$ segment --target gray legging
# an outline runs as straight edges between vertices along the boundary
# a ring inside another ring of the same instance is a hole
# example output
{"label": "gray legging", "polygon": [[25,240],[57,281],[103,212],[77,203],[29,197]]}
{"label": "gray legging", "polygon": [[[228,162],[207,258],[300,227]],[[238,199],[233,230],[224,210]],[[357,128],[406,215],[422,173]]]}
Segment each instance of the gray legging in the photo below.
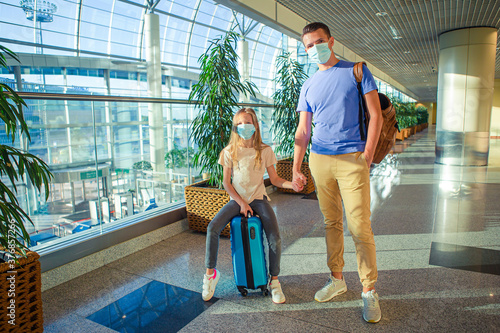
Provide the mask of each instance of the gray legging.
{"label": "gray legging", "polygon": [[[273,210],[266,200],[254,200],[249,205],[255,214],[259,215],[269,244],[269,270],[271,276],[278,276],[280,269],[281,247],[281,240],[277,220]],[[216,267],[219,243],[219,235],[226,225],[236,216],[240,215],[240,207],[234,200],[230,200],[216,215],[213,220],[209,223],[207,230],[206,247],[206,253],[205,264],[208,269],[212,269]]]}

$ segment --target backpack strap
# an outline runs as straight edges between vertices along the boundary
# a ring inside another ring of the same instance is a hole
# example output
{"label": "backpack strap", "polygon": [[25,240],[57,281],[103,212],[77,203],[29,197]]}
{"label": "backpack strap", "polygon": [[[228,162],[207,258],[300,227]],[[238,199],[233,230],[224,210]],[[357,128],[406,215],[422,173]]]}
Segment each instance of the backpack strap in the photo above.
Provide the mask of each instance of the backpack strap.
{"label": "backpack strap", "polygon": [[365,116],[365,112],[366,108],[365,102],[362,91],[361,83],[363,75],[363,65],[367,66],[365,62],[356,62],[353,67],[353,72],[357,83],[357,87],[359,95],[359,99],[358,103],[359,107],[359,114],[358,116],[360,131],[361,140],[366,141],[367,137],[367,124]]}
{"label": "backpack strap", "polygon": [[366,67],[366,63],[364,62],[357,62],[356,64],[355,62],[353,69],[355,78],[358,84],[361,83],[363,75],[362,66],[365,65]]}

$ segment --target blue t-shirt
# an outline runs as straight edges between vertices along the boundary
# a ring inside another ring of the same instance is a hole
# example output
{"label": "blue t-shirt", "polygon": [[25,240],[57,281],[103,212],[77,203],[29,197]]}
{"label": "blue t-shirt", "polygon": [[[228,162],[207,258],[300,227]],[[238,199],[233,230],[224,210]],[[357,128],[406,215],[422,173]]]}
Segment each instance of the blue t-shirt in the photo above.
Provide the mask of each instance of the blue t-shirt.
{"label": "blue t-shirt", "polygon": [[[329,155],[336,155],[364,151],[365,141],[361,140],[359,129],[359,96],[353,70],[354,63],[340,60],[336,65],[324,71],[318,71],[304,83],[301,91],[297,108],[297,112],[304,111],[313,113],[313,120],[314,126],[311,151],[316,154]],[[377,89],[375,81],[367,67],[363,66],[362,90],[364,94]]]}

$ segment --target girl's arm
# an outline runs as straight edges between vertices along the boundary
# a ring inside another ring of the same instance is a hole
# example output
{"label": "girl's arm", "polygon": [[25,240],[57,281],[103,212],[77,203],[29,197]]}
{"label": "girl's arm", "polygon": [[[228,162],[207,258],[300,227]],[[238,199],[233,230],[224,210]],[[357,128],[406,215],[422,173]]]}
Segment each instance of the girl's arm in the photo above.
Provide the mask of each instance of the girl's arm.
{"label": "girl's arm", "polygon": [[293,183],[289,181],[287,181],[283,179],[278,176],[276,171],[274,165],[270,165],[272,166],[267,167],[267,171],[272,184],[275,186],[282,188],[292,189],[297,192],[298,192],[302,189],[300,187],[297,183]]}
{"label": "girl's arm", "polygon": [[223,184],[224,188],[229,195],[237,202],[240,207],[240,213],[244,215],[246,217],[249,211],[252,216],[253,216],[253,211],[249,205],[244,201],[234,188],[231,182],[232,168],[224,166],[223,167]]}

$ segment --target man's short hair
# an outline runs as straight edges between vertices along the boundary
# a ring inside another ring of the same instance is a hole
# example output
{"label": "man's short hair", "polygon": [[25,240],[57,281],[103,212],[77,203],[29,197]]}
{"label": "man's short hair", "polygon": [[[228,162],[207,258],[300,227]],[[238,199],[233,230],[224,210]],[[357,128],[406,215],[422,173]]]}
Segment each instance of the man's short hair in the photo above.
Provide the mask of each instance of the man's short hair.
{"label": "man's short hair", "polygon": [[307,25],[303,28],[303,31],[302,38],[307,34],[315,31],[319,29],[323,29],[323,30],[327,35],[329,39],[331,36],[330,31],[327,25],[323,23],[319,22],[314,22]]}

